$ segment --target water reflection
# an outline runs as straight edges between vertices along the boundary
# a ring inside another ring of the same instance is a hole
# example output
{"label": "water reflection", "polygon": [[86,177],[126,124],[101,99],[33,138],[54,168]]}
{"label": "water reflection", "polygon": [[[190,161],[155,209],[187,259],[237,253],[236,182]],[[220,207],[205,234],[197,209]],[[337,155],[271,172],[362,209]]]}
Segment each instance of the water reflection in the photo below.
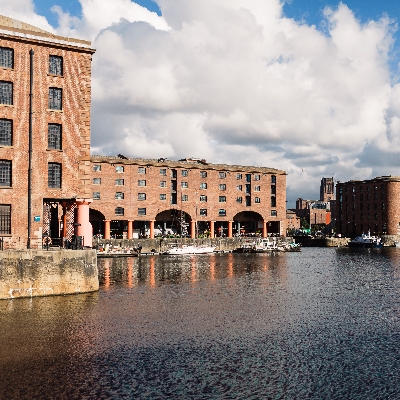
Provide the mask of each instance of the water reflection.
{"label": "water reflection", "polygon": [[101,284],[100,293],[71,296],[11,300],[0,302],[0,398],[89,399],[102,398],[173,399],[262,399],[266,398],[299,399],[400,399],[400,383],[397,379],[400,331],[399,275],[400,249],[384,249],[380,251],[354,251],[347,249],[304,249],[301,253],[273,254],[220,254],[180,257],[154,256],[99,260]]}

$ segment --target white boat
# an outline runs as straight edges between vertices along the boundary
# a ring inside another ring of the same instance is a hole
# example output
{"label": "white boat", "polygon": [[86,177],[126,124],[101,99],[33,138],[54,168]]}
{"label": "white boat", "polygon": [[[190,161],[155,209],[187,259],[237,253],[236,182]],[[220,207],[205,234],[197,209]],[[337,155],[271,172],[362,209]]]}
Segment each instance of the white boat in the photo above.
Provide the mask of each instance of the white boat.
{"label": "white boat", "polygon": [[273,239],[271,240],[268,238],[265,238],[257,240],[253,246],[252,252],[260,253],[265,252],[276,251],[280,250],[278,248],[277,241]]}
{"label": "white boat", "polygon": [[211,246],[201,246],[185,245],[181,245],[183,246],[179,246],[173,247],[165,251],[164,254],[169,255],[176,255],[195,254],[204,254],[213,253],[215,249],[215,247]]}
{"label": "white boat", "polygon": [[369,231],[368,234],[361,234],[363,235],[357,237],[348,243],[349,247],[366,248],[379,248],[383,247],[383,244],[380,237],[376,236],[371,236]]}

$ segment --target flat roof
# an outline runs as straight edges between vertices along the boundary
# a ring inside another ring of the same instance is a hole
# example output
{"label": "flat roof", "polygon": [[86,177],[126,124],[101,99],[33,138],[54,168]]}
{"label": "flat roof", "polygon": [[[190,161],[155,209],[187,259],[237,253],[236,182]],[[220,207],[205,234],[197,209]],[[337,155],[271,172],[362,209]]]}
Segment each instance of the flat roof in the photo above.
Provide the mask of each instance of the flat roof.
{"label": "flat roof", "polygon": [[352,180],[345,182],[337,182],[336,186],[339,185],[345,185],[370,183],[383,182],[399,182],[400,180],[400,176],[394,176],[388,175],[390,176],[382,176],[364,180]]}
{"label": "flat roof", "polygon": [[249,166],[222,164],[215,164],[209,163],[202,159],[190,159],[192,158],[177,161],[169,160],[165,158],[153,159],[135,158],[110,156],[92,155],[90,159],[92,163],[102,163],[128,165],[151,166],[173,168],[195,169],[225,171],[273,174],[282,175],[286,175],[285,171],[273,168],[265,167]]}
{"label": "flat roof", "polygon": [[3,35],[15,36],[20,38],[27,39],[38,40],[60,45],[64,45],[83,48],[87,49],[91,49],[91,42],[85,40],[60,36],[54,34],[34,26],[15,19],[0,15],[0,34]]}

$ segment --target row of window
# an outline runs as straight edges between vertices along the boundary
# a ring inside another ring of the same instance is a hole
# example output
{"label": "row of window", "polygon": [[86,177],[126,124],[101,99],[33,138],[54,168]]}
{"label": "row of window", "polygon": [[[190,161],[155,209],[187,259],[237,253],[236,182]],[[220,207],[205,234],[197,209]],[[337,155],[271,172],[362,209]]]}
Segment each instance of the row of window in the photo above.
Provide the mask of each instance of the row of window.
{"label": "row of window", "polygon": [[[375,191],[378,191],[378,185],[376,184],[372,186],[372,187],[368,185],[366,187],[366,191],[371,191],[371,188]],[[342,187],[339,188],[339,193],[342,194],[343,192],[348,193],[350,188],[345,186],[344,191]],[[364,189],[365,186],[359,186],[359,191],[363,193]],[[382,184],[380,186],[381,191],[385,191],[385,186],[386,185]],[[354,186],[351,187],[351,192],[355,193],[356,191],[356,187]]]}
{"label": "row of window", "polygon": [[[57,163],[48,163],[48,188],[61,188],[62,176],[62,171],[61,164]],[[12,161],[8,160],[0,160],[0,186],[5,187],[12,187]]]}
{"label": "row of window", "polygon": [[[343,197],[340,193],[339,198],[339,202],[343,202],[343,198],[346,203],[350,197],[346,195]],[[367,193],[365,197],[366,200],[370,200],[372,199],[372,195],[368,193]],[[364,201],[364,194],[362,193],[360,194],[359,195],[359,201]],[[351,197],[351,199],[354,203],[357,199],[355,194],[354,193]],[[385,199],[386,195],[383,191],[380,196],[383,201]],[[374,193],[373,198],[375,199],[373,200],[377,200],[379,197],[378,193]]]}
{"label": "row of window", "polygon": [[[14,49],[5,47],[0,47],[0,67],[14,69]],[[54,55],[49,55],[49,74],[61,76],[63,75],[63,57]]]}
{"label": "row of window", "polygon": [[[122,207],[119,207],[115,208],[115,215],[119,216],[123,216],[125,213],[125,209]],[[147,215],[147,209],[145,208],[138,208],[138,216],[143,216]],[[219,209],[218,212],[218,216],[226,216],[226,210],[224,209]],[[199,212],[200,216],[207,216],[207,209],[200,209]],[[271,211],[271,216],[272,216],[276,217],[277,215],[276,209]]]}
{"label": "row of window", "polygon": [[[115,166],[115,170],[117,173],[121,173],[125,171],[124,166],[120,165]],[[95,164],[92,168],[93,172],[101,172],[101,164]],[[147,170],[146,167],[138,167],[138,174],[146,174]],[[161,176],[167,176],[167,169],[160,169],[159,171]],[[219,172],[219,178],[223,179],[227,177],[227,172]],[[200,171],[200,178],[207,178],[207,171]],[[189,170],[181,170],[181,176],[186,177],[188,176]],[[260,173],[253,176],[254,181],[259,181],[261,177]],[[245,174],[246,181],[250,182],[251,180],[252,174]],[[236,177],[238,180],[243,179],[243,174],[237,172]],[[171,170],[171,174],[172,178],[176,178],[176,170]],[[276,176],[271,176],[271,183],[276,184]]]}
{"label": "row of window", "polygon": [[[51,149],[62,150],[62,126],[59,124],[48,124],[48,148]],[[6,119],[0,119],[0,146],[13,146],[13,121]]]}
{"label": "row of window", "polygon": [[[357,209],[355,202],[350,208],[349,206],[347,203],[344,208],[343,205],[341,203],[339,206],[339,210],[342,211],[345,209],[345,211],[349,211],[351,207],[351,209],[354,211]],[[379,208],[378,202],[373,204],[373,209],[376,210]],[[380,207],[383,211],[386,207],[385,203],[380,203]],[[360,203],[359,205],[359,209],[362,210],[364,209],[364,203]],[[366,206],[367,210],[371,210],[371,204],[368,203]]]}
{"label": "row of window", "polygon": [[[381,214],[381,219],[384,220],[386,219],[386,214],[387,213],[383,212]],[[379,219],[379,217],[378,213],[374,213],[374,218],[375,220]],[[364,219],[364,215],[362,212],[359,217],[359,220],[363,220]],[[371,218],[371,214],[369,213],[367,213],[366,218],[368,220],[372,219]],[[349,217],[347,213],[345,216],[345,220],[348,221],[349,221]],[[356,215],[354,214],[353,213],[352,218],[353,221],[356,220]]]}

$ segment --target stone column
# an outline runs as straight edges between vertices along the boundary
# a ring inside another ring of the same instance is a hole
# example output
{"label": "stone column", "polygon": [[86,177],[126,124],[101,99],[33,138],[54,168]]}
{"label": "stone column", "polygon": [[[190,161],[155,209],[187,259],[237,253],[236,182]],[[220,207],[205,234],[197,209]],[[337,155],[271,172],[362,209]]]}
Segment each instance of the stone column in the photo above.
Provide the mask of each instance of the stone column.
{"label": "stone column", "polygon": [[191,229],[191,238],[195,238],[196,236],[196,223],[195,221],[191,221],[190,223]]}
{"label": "stone column", "polygon": [[232,234],[233,221],[228,221],[228,238],[232,238],[233,235]]}
{"label": "stone column", "polygon": [[267,237],[267,221],[263,220],[262,222],[263,226],[263,231],[262,235],[263,237]]}
{"label": "stone column", "polygon": [[128,220],[127,233],[127,238],[128,240],[133,239],[133,222],[132,220]]}
{"label": "stone column", "polygon": [[154,220],[150,220],[150,239],[154,239],[154,228],[155,222]]}
{"label": "stone column", "polygon": [[210,237],[213,238],[215,237],[214,232],[214,227],[215,221],[210,221]]}
{"label": "stone column", "polygon": [[104,220],[104,239],[110,239],[110,220]]}
{"label": "stone column", "polygon": [[91,199],[76,199],[77,207],[77,219],[76,223],[81,224],[77,226],[76,233],[77,236],[82,236],[84,245],[88,247],[92,247],[92,239],[93,235],[92,226],[89,220],[89,204],[91,204],[93,200]]}
{"label": "stone column", "polygon": [[63,226],[62,230],[61,235],[62,238],[66,238],[67,234],[67,209],[65,201],[62,205],[63,209],[62,222]]}

